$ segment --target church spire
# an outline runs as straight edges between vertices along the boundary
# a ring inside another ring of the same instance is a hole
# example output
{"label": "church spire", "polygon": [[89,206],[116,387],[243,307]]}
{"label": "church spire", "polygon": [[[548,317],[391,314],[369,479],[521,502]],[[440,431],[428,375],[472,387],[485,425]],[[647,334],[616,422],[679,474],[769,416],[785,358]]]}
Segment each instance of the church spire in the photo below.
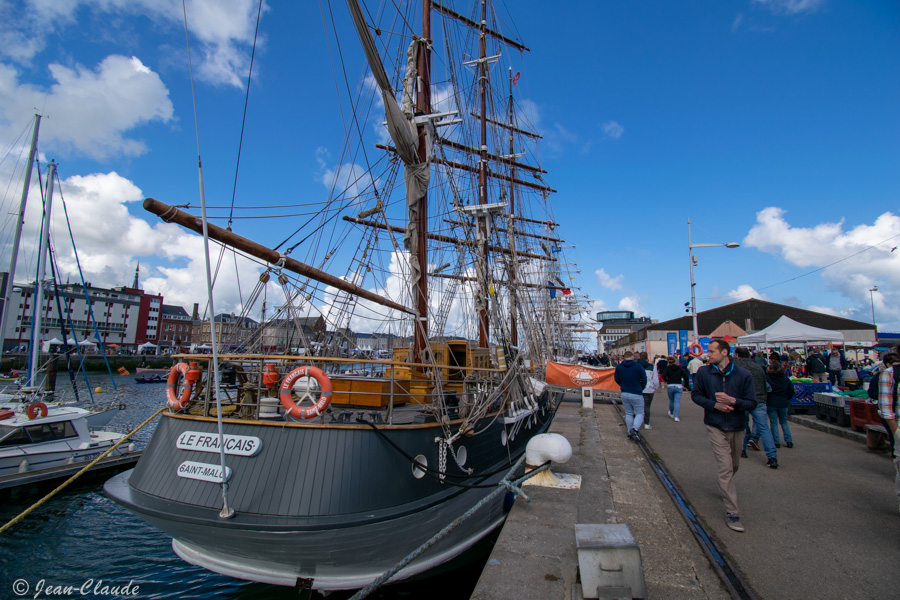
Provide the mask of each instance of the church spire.
{"label": "church spire", "polygon": [[139,284],[139,261],[138,261],[135,272],[134,279],[132,286],[131,285],[132,289],[140,289]]}

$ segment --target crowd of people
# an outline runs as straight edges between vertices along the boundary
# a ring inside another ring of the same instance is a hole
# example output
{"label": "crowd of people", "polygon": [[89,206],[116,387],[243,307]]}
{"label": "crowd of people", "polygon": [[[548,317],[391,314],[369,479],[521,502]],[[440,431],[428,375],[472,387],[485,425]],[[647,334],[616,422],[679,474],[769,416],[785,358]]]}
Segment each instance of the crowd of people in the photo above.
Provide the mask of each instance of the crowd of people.
{"label": "crowd of people", "polygon": [[[734,531],[743,532],[734,478],[741,458],[748,458],[747,449],[765,452],[767,468],[778,469],[778,449],[795,447],[787,417],[794,390],[790,375],[799,371],[820,382],[831,380],[836,386],[843,383],[843,370],[856,369],[860,380],[867,375],[875,375],[880,416],[889,438],[893,457],[895,444],[900,441],[897,377],[893,373],[893,364],[900,361],[900,345],[885,355],[880,363],[857,363],[847,360],[841,350],[828,353],[813,351],[804,361],[797,351],[767,354],[740,347],[732,349],[726,340],[712,340],[706,355],[685,360],[675,356],[656,356],[651,363],[646,352],[636,354],[627,350],[621,356],[596,356],[597,364],[615,366],[614,379],[620,387],[628,438],[637,441],[642,426],[651,430],[650,409],[654,395],[664,384],[668,399],[668,416],[678,423],[681,396],[689,391],[692,401],[704,409],[704,423],[716,458],[718,482],[726,509],[726,524]],[[900,497],[900,458],[894,457],[896,494]]]}

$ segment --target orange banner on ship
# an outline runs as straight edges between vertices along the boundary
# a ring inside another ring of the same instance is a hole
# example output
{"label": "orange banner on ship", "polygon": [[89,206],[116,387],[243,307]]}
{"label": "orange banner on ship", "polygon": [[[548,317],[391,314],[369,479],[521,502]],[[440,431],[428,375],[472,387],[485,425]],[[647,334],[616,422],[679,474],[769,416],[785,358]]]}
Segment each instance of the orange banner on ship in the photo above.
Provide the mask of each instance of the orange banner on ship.
{"label": "orange banner on ship", "polygon": [[546,362],[546,382],[550,384],[577,388],[590,387],[596,389],[619,391],[620,387],[614,380],[614,368],[595,368],[587,366]]}

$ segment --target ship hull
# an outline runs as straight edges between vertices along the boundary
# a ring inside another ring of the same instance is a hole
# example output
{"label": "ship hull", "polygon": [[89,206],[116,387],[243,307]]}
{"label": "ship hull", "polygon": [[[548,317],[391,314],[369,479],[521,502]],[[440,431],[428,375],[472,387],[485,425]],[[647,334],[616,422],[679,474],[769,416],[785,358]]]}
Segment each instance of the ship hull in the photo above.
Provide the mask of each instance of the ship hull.
{"label": "ship hull", "polygon": [[[476,426],[477,436],[461,436],[451,452],[441,452],[442,429],[436,424],[398,426],[340,425],[306,425],[225,420],[224,434],[258,440],[259,452],[252,456],[227,456],[229,505],[235,512],[231,518],[221,518],[222,492],[219,483],[183,478],[178,473],[184,463],[218,465],[220,454],[176,447],[190,435],[210,436],[216,433],[216,420],[178,416],[164,416],[137,467],[106,482],[106,494],[173,538],[173,550],[187,562],[230,576],[289,587],[302,583],[318,590],[355,589],[369,584],[491,493],[534,435],[545,432],[560,400],[545,393],[540,410],[514,423],[505,423],[502,415],[491,415]],[[392,582],[429,573],[456,559],[502,523],[509,505],[503,492],[492,498],[394,577]],[[413,468],[411,457],[418,457],[445,475],[423,476]],[[456,486],[450,482],[484,486],[476,488]],[[466,469],[473,469],[473,477],[463,478]]]}

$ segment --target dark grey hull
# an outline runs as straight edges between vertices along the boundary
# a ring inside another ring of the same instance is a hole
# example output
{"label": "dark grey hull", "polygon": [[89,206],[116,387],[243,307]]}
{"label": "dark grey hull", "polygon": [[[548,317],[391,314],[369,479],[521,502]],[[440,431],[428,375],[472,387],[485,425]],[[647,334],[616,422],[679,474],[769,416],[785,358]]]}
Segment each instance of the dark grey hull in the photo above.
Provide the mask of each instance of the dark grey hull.
{"label": "dark grey hull", "polygon": [[[543,398],[543,410],[517,424],[505,425],[502,417],[484,420],[475,436],[459,438],[468,456],[463,467],[472,469],[477,477],[463,479],[464,472],[450,452],[445,457],[445,478],[415,477],[408,456],[423,456],[431,468],[438,469],[442,459],[435,438],[442,436],[437,426],[379,426],[380,434],[367,425],[291,425],[225,420],[225,434],[258,437],[262,448],[256,456],[226,456],[226,465],[233,471],[228,484],[229,504],[236,514],[228,519],[221,518],[222,492],[220,484],[177,477],[178,466],[185,461],[218,464],[218,454],[176,448],[176,440],[185,431],[216,432],[216,421],[194,417],[164,416],[137,467],[108,481],[105,488],[108,495],[172,537],[174,550],[186,561],[237,578],[291,586],[304,579],[318,590],[354,589],[367,585],[485,497],[496,486],[472,489],[450,484],[491,485],[499,481],[533,436],[546,431],[559,401]],[[400,572],[392,581],[423,574],[459,556],[503,522],[505,494],[500,494]]]}

